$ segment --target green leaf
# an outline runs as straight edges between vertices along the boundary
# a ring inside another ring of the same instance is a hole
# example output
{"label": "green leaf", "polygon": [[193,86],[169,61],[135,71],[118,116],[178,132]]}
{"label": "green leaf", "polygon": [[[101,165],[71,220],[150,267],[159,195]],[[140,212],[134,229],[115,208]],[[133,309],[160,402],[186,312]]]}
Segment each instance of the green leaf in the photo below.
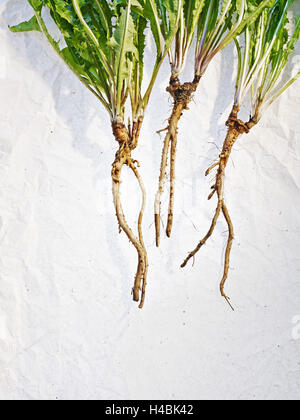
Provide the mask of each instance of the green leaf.
{"label": "green leaf", "polygon": [[164,40],[161,25],[162,25],[161,16],[161,12],[158,8],[155,0],[140,0],[139,2],[141,7],[136,7],[137,12],[139,12],[150,22],[152,34],[156,45],[157,57],[161,57],[163,53],[164,47]]}
{"label": "green leaf", "polygon": [[291,37],[291,38],[287,44],[287,46],[285,52],[285,56],[288,57],[295,49],[296,45],[299,40],[300,36],[300,15],[295,18],[295,26],[294,31]]}
{"label": "green leaf", "polygon": [[245,15],[245,17],[239,29],[239,34],[247,27],[255,23],[255,22],[261,14],[263,10],[267,8],[271,8],[274,4],[276,0],[247,0],[247,11]]}
{"label": "green leaf", "polygon": [[180,6],[180,4],[178,0],[174,1],[175,0],[157,0],[159,3],[164,16],[165,16],[164,21],[163,19],[164,25],[164,30],[165,42],[168,47],[170,46],[173,39],[174,32],[174,28],[176,30],[179,22]]}
{"label": "green leaf", "polygon": [[112,21],[113,13],[107,1],[108,0],[95,0],[95,3],[94,8],[97,9],[97,10],[101,24],[106,33],[106,39],[109,40],[112,35]]}
{"label": "green leaf", "polygon": [[75,15],[73,9],[69,1],[63,0],[50,0],[50,4],[48,3],[51,8],[56,11],[56,13],[60,15],[61,18],[65,19],[68,23],[72,24],[75,20]]}
{"label": "green leaf", "polygon": [[9,26],[9,29],[13,32],[24,32],[37,31],[41,31],[40,27],[37,20],[36,16],[33,16],[30,20],[23,22],[15,26]]}
{"label": "green leaf", "polygon": [[41,12],[43,5],[43,0],[28,0],[29,4],[32,6],[35,11],[40,12]]}
{"label": "green leaf", "polygon": [[136,43],[138,51],[138,59],[139,77],[139,81],[138,81],[140,89],[142,84],[144,68],[144,56],[146,44],[146,37],[145,32],[147,25],[147,20],[141,16],[139,16],[137,24],[136,22],[137,30],[137,39]]}
{"label": "green leaf", "polygon": [[183,8],[184,8],[184,18],[186,27],[185,29],[187,33],[187,34],[191,34],[193,37],[193,34],[198,23],[200,14],[202,13],[203,8],[205,5],[205,0],[185,0]]}
{"label": "green leaf", "polygon": [[76,70],[76,71],[80,76],[84,75],[84,66],[79,64],[77,60],[74,57],[74,56],[69,48],[65,48],[60,51],[61,58],[62,57],[70,66],[71,67]]}
{"label": "green leaf", "polygon": [[108,45],[115,51],[115,58],[114,67],[116,79],[117,93],[117,107],[120,108],[121,104],[121,98],[123,87],[123,82],[129,75],[130,53],[138,60],[139,58],[139,54],[133,40],[136,39],[136,30],[131,13],[130,4],[130,0],[127,9],[122,9],[121,14],[119,18],[113,35]]}

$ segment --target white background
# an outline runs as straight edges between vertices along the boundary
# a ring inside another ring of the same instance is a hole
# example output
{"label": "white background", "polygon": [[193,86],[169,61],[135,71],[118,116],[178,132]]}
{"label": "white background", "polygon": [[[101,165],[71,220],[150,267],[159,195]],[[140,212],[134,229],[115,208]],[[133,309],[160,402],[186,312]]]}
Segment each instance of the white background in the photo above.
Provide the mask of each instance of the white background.
{"label": "white background", "polygon": [[[179,264],[207,230],[215,207],[215,200],[208,204],[207,197],[212,180],[204,177],[205,170],[217,156],[226,132],[224,125],[232,104],[235,71],[233,46],[229,48],[212,63],[188,112],[180,124],[175,225],[172,241],[163,238],[161,250],[154,245],[153,202],[157,183],[162,141],[155,131],[164,127],[171,105],[164,90],[168,82],[168,64],[163,68],[153,94],[135,157],[141,161],[141,170],[148,192],[148,205],[144,223],[145,237],[150,259],[149,284],[145,308],[141,311],[131,300],[130,292],[136,267],[136,256],[124,234],[119,235],[112,205],[110,171],[116,147],[111,135],[108,117],[100,104],[62,64],[39,33],[11,34],[6,27],[32,15],[26,0],[0,0],[0,227],[0,399],[297,399],[300,395],[300,306],[300,113],[300,82],[296,83],[265,115],[259,126],[236,145],[227,174],[226,197],[235,226],[236,235],[227,290],[236,309],[234,314],[218,294],[226,239],[226,226],[221,218],[213,238],[196,258],[195,266],[180,271]],[[134,223],[140,199],[135,181],[129,176],[124,178],[123,197],[129,220]]]}

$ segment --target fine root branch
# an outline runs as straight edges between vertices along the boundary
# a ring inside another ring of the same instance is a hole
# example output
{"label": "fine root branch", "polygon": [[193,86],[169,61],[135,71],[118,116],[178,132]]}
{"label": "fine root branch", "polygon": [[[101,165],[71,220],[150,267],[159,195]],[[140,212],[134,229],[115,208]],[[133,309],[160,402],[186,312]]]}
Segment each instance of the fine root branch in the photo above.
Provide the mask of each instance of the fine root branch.
{"label": "fine root branch", "polygon": [[215,163],[209,167],[205,174],[205,176],[208,176],[215,167],[219,166],[220,161],[219,161]]}
{"label": "fine root branch", "polygon": [[181,268],[185,268],[188,263],[191,259],[194,259],[196,255],[205,244],[212,235],[214,231],[222,209],[222,201],[218,201],[218,205],[210,227],[208,232],[205,236],[199,243],[195,249],[190,253],[183,263],[182,262]]}

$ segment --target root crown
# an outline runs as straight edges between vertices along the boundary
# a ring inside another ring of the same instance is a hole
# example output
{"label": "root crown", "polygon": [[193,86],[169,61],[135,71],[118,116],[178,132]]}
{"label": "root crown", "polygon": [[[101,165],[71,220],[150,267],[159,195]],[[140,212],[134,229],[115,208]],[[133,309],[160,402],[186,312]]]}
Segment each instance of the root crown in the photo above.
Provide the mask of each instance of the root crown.
{"label": "root crown", "polygon": [[113,134],[116,140],[119,144],[123,144],[128,142],[129,140],[129,136],[128,131],[125,125],[121,123],[113,122],[112,125]]}
{"label": "root crown", "polygon": [[183,84],[181,84],[178,78],[171,78],[170,81],[170,85],[166,88],[167,92],[169,92],[174,100],[174,106],[176,106],[176,104],[184,104],[183,110],[184,109],[188,109],[188,105],[191,100],[192,95],[196,92],[199,83],[196,79],[192,82],[187,82]]}

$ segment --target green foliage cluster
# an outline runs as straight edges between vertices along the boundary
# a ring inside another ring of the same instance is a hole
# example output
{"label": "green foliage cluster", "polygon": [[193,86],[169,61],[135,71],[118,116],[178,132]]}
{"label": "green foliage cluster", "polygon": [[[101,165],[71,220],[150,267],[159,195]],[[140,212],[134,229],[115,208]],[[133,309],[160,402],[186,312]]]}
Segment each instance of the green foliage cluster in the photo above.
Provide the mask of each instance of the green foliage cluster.
{"label": "green foliage cluster", "polygon": [[[41,31],[54,49],[81,81],[93,92],[106,108],[113,121],[124,119],[126,101],[130,97],[132,109],[132,119],[135,120],[144,114],[157,73],[167,53],[177,29],[178,16],[181,0],[170,1],[164,0],[160,2],[160,16],[158,17],[157,4],[151,0],[28,0],[34,11],[33,19],[10,28],[13,32],[35,31]],[[147,24],[147,20],[150,21],[157,47],[157,58],[153,67],[153,74],[148,88],[143,95],[142,90],[145,43],[145,35]],[[59,43],[50,34],[42,14],[44,7],[49,10],[51,16],[65,40],[65,45],[62,49]]]}
{"label": "green foliage cluster", "polygon": [[[28,0],[34,11],[32,19],[10,28],[13,32],[42,31],[55,50],[81,81],[95,94],[105,107],[113,120],[124,120],[127,98],[131,100],[132,119],[136,120],[143,116],[160,67],[165,57],[169,54],[173,74],[178,75],[183,71],[192,42],[196,38],[195,65],[195,76],[202,76],[215,55],[235,39],[239,55],[239,69],[237,81],[236,105],[242,101],[251,88],[254,95],[254,103],[258,109],[264,102],[271,104],[299,75],[295,76],[281,89],[274,94],[273,90],[289,61],[290,56],[300,36],[300,16],[296,17],[293,33],[289,29],[288,11],[294,0]],[[151,28],[156,47],[156,58],[153,63],[153,74],[148,88],[142,93],[145,44],[145,35],[148,23]],[[43,8],[48,8],[52,18],[59,29],[65,41],[64,48],[51,36],[42,15]]]}
{"label": "green foliage cluster", "polygon": [[235,40],[239,58],[239,69],[237,79],[235,102],[236,107],[241,106],[249,90],[251,90],[252,98],[252,112],[257,122],[261,117],[264,109],[271,104],[295,81],[300,77],[300,71],[286,82],[282,83],[285,71],[290,60],[290,56],[294,51],[300,36],[300,16],[289,17],[289,10],[294,0],[276,0],[271,8],[264,10],[260,16],[251,25],[247,25],[242,35]]}

